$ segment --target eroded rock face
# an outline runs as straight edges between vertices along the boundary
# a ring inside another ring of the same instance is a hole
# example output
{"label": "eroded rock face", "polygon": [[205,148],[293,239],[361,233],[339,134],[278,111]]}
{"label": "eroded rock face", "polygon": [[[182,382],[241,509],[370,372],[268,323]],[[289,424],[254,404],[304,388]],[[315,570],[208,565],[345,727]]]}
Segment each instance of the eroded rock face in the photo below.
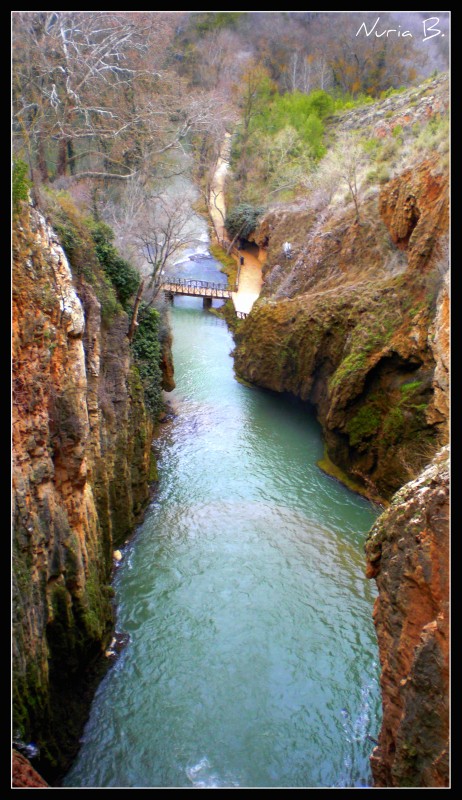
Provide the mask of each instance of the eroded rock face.
{"label": "eroded rock face", "polygon": [[383,708],[383,719],[378,746],[374,749],[371,762],[376,787],[443,787],[448,785],[449,762],[449,449],[445,446],[419,477],[402,488],[394,497],[390,507],[376,521],[366,542],[368,577],[375,577],[379,591],[374,610],[374,621],[377,633],[382,668],[381,681]]}
{"label": "eroded rock face", "polygon": [[175,387],[173,358],[172,351],[172,337],[170,332],[162,342],[161,358],[162,380],[162,389],[167,392],[172,391]]}
{"label": "eroded rock face", "polygon": [[49,788],[49,786],[32,766],[26,757],[13,748],[12,755],[12,788]]}
{"label": "eroded rock face", "polygon": [[398,177],[389,181],[379,198],[379,211],[390,233],[393,243],[400,249],[408,251],[409,265],[412,268],[424,267],[427,260],[433,249],[437,237],[448,230],[448,205],[447,176],[437,172],[438,159],[423,163],[416,169],[406,170]]}
{"label": "eroded rock face", "polygon": [[[386,184],[377,201],[372,199],[363,207],[364,223],[356,225],[351,211],[345,210],[312,218],[305,212],[276,212],[263,221],[268,254],[263,295],[236,333],[235,367],[239,376],[272,390],[287,391],[313,404],[323,428],[328,458],[356,481],[357,487],[374,499],[387,499],[425,464],[448,439],[448,314],[446,237],[448,228],[448,180],[435,157]],[[284,265],[276,260],[286,237],[289,215],[292,231],[298,231],[297,257]]]}
{"label": "eroded rock face", "polygon": [[403,128],[424,122],[434,115],[447,113],[449,105],[449,75],[445,73],[425,82],[419,86],[411,87],[401,93],[377,102],[369,106],[365,106],[343,114],[338,119],[334,118],[335,127],[343,132],[354,131],[360,127],[371,131],[372,135],[379,138],[391,137],[394,129],[398,124]]}
{"label": "eroded rock face", "polygon": [[102,653],[112,632],[113,619],[111,577],[113,548],[129,533],[148,496],[152,425],[145,412],[141,382],[132,364],[127,337],[128,319],[124,312],[117,313],[110,326],[102,326],[100,305],[91,286],[80,279],[77,290],[65,255],[53,230],[36,210],[30,208],[22,213],[14,235],[13,308],[13,601],[14,735],[25,742],[33,740],[40,748],[39,768],[48,779],[61,770],[75,749],[89,699],[82,700],[86,683],[85,671]]}

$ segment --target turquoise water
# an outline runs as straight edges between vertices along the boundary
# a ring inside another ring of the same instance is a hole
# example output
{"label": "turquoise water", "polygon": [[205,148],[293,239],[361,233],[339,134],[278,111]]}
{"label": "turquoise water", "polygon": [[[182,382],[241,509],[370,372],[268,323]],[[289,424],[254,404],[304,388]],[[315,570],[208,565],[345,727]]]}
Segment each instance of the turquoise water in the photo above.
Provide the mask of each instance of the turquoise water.
{"label": "turquoise water", "polygon": [[[169,397],[177,415],[163,426],[157,444],[160,478],[157,494],[136,534],[125,547],[114,582],[118,607],[117,630],[129,632],[130,642],[98,688],[77,760],[65,779],[65,787],[345,787],[370,785],[369,755],[380,726],[377,644],[371,616],[376,587],[364,578],[363,540],[379,510],[323,473],[315,466],[323,451],[319,427],[307,407],[289,399],[242,385],[235,380],[230,352],[234,344],[224,322],[203,309],[199,299],[177,298],[172,313],[176,389]],[[184,273],[217,280],[215,262],[205,259],[180,265]]]}

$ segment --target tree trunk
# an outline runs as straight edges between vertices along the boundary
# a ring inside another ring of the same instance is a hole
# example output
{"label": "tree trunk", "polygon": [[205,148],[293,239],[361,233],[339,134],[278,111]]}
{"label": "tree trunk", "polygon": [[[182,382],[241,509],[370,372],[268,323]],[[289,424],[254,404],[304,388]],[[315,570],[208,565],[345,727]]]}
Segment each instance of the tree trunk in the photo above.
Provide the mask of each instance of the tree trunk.
{"label": "tree trunk", "polygon": [[58,177],[64,176],[66,174],[67,160],[67,140],[63,138],[59,140],[58,147],[57,173]]}
{"label": "tree trunk", "polygon": [[43,181],[46,182],[48,181],[48,169],[45,150],[45,143],[42,137],[39,135],[37,150],[37,166]]}
{"label": "tree trunk", "polygon": [[76,166],[76,161],[74,157],[75,156],[73,143],[71,139],[68,139],[66,143],[67,155],[68,163],[69,161],[70,173],[71,175],[75,175]]}
{"label": "tree trunk", "polygon": [[137,323],[137,319],[139,306],[141,302],[144,285],[144,280],[141,280],[136,297],[134,305],[132,318],[127,336],[130,343],[132,341]]}
{"label": "tree trunk", "polygon": [[355,207],[356,213],[356,221],[359,225],[360,222],[360,219],[359,208],[356,194],[353,194],[353,199]]}

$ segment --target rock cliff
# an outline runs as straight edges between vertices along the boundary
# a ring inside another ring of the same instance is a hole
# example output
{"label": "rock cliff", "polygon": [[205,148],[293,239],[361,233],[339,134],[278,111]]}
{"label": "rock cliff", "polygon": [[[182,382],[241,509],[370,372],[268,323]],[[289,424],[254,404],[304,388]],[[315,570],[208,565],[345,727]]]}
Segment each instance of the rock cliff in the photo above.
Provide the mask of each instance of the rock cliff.
{"label": "rock cliff", "polygon": [[34,769],[26,757],[14,749],[12,752],[12,788],[46,788],[49,786]]}
{"label": "rock cliff", "polygon": [[109,321],[102,318],[101,305],[93,286],[81,276],[76,280],[55,232],[38,211],[27,206],[18,218],[13,241],[13,732],[16,739],[38,745],[40,756],[33,763],[49,781],[62,772],[75,749],[88,706],[89,671],[103,651],[113,628],[111,575],[113,548],[126,537],[147,500],[151,457],[152,422],[145,410],[142,382],[132,361],[127,337],[128,317],[119,305]]}
{"label": "rock cliff", "polygon": [[374,610],[374,622],[376,627],[382,668],[381,681],[383,704],[383,719],[378,746],[374,749],[371,762],[376,787],[442,787],[448,785],[449,763],[449,517],[449,454],[446,446],[416,480],[409,483],[396,494],[391,505],[379,518],[371,530],[366,545],[368,576],[375,578],[379,591]]}
{"label": "rock cliff", "polygon": [[[267,215],[255,236],[257,242],[267,242],[268,256],[263,293],[248,318],[236,329],[235,369],[240,377],[273,390],[290,392],[313,405],[324,431],[328,461],[352,478],[358,490],[375,499],[387,499],[426,464],[433,453],[447,441],[448,300],[446,239],[448,227],[448,180],[435,156],[420,163],[417,169],[406,170],[383,187],[378,196],[364,201],[362,225],[357,224],[349,208],[318,215],[302,209],[279,209]],[[289,237],[297,242],[297,258],[285,264],[280,260],[281,244]]]}

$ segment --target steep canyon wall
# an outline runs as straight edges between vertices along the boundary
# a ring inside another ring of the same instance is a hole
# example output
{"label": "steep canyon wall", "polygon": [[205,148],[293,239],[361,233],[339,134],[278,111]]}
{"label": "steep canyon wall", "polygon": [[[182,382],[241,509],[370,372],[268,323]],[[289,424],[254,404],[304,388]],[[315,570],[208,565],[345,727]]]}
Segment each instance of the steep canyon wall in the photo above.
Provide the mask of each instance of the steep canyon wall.
{"label": "steep canyon wall", "polygon": [[[384,186],[378,197],[364,202],[363,222],[358,225],[351,210],[343,209],[317,216],[304,210],[276,211],[266,216],[255,236],[256,242],[269,241],[264,290],[249,317],[236,330],[235,368],[239,376],[272,390],[289,392],[314,405],[325,436],[328,459],[355,482],[356,488],[374,499],[387,499],[422,468],[448,438],[448,285],[447,274],[448,188],[447,175],[440,174],[437,157],[421,163],[418,169],[407,170]],[[286,263],[277,255],[290,227],[300,243],[296,260]]]}
{"label": "steep canyon wall", "polygon": [[378,745],[373,751],[371,762],[376,787],[443,787],[449,784],[449,656],[450,636],[449,623],[449,449],[445,446],[418,478],[407,484],[394,496],[392,504],[373,526],[366,543],[367,575],[376,579],[379,591],[374,610],[374,621],[377,631],[382,669],[383,720]]}
{"label": "steep canyon wall", "polygon": [[145,410],[143,388],[128,345],[128,316],[119,308],[108,324],[102,319],[101,306],[93,287],[81,276],[76,282],[55,232],[37,210],[27,206],[18,218],[13,243],[13,737],[24,742],[34,741],[41,753],[33,763],[49,781],[61,772],[74,753],[87,706],[88,669],[103,652],[113,627],[111,575],[113,548],[126,537],[147,500],[151,457],[152,423]]}

